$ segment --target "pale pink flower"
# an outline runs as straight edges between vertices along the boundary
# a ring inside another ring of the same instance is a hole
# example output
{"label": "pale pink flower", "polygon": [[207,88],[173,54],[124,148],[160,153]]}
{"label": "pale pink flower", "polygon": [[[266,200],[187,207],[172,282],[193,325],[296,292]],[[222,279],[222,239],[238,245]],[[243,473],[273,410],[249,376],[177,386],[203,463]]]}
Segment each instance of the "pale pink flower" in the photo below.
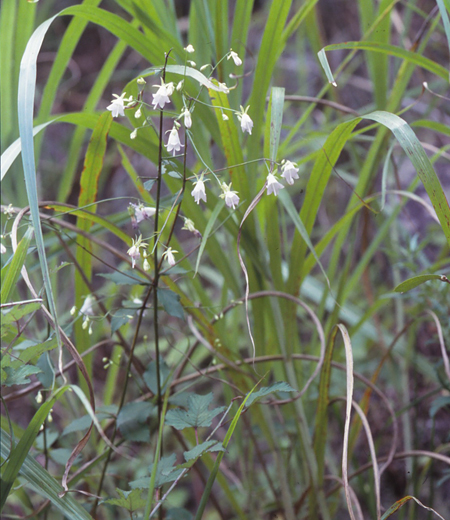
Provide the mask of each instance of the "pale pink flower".
{"label": "pale pink flower", "polygon": [[294,184],[294,180],[299,178],[298,174],[297,173],[300,169],[296,168],[296,164],[288,160],[283,163],[281,168],[282,172],[281,177],[285,178],[289,185],[290,185]]}
{"label": "pale pink flower", "polygon": [[180,151],[182,146],[180,141],[177,127],[175,124],[170,132],[168,142],[166,146],[168,152],[173,152],[173,156],[175,156],[176,152]]}
{"label": "pale pink flower", "polygon": [[141,235],[137,238],[132,240],[132,245],[127,252],[127,254],[131,257],[132,263],[132,268],[134,268],[136,263],[136,259],[140,258],[141,253],[140,250],[141,248],[144,249],[148,246],[145,242],[142,242],[142,235]]}
{"label": "pale pink flower", "polygon": [[144,220],[147,220],[154,216],[156,212],[156,208],[146,207],[142,205],[144,204],[135,205],[137,204],[129,204],[133,207],[134,211],[134,215],[136,219],[136,222],[139,223]]}
{"label": "pale pink flower", "polygon": [[269,173],[267,177],[267,194],[269,195],[273,193],[276,197],[277,196],[279,191],[285,187],[276,179],[276,177],[271,173]]}

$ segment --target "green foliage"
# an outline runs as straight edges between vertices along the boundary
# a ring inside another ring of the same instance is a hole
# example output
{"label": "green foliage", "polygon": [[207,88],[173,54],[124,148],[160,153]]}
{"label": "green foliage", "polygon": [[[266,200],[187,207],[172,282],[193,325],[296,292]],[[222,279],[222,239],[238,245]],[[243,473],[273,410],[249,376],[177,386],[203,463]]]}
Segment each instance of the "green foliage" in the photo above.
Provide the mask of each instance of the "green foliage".
{"label": "green foliage", "polygon": [[197,428],[202,427],[210,427],[213,419],[224,411],[226,407],[219,407],[209,410],[211,404],[213,399],[213,394],[210,393],[205,395],[200,395],[194,394],[189,396],[186,410],[179,409],[169,410],[166,416],[166,425],[172,426],[178,430],[191,427]]}
{"label": "green foliage", "polygon": [[[450,42],[449,0],[437,0],[436,7],[392,0],[327,3],[316,1],[140,0],[84,1],[61,10],[60,0],[36,3],[3,0],[0,20],[2,232],[1,237],[1,382],[2,386],[1,515],[48,519],[203,518],[338,518],[353,513],[356,501],[370,518],[418,517],[418,508],[448,517],[447,427],[449,377],[448,337],[450,210],[448,202],[449,112],[446,98]],[[406,482],[401,496],[396,496],[388,478]],[[392,463],[395,457],[405,460],[401,476]]]}

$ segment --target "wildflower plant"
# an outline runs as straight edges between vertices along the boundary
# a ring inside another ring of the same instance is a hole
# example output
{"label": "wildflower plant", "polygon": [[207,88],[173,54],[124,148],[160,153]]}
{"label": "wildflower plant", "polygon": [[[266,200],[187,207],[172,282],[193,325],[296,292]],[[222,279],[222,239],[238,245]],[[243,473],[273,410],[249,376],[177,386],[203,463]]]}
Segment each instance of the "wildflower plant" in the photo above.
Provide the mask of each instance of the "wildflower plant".
{"label": "wildflower plant", "polygon": [[[434,470],[445,485],[446,436],[435,428],[434,449],[422,445],[411,422],[411,373],[417,373],[432,399],[429,416],[436,426],[448,404],[449,361],[444,338],[450,222],[448,203],[438,171],[448,151],[437,138],[426,148],[435,155],[430,159],[415,132],[445,134],[441,124],[417,117],[414,126],[407,123],[423,105],[401,104],[418,94],[408,82],[419,65],[441,87],[448,78],[448,70],[423,54],[428,39],[449,40],[445,7],[429,18],[412,52],[391,46],[389,16],[400,19],[394,5],[360,6],[362,41],[328,46],[318,54],[325,75],[313,78],[321,87],[314,98],[281,83],[282,53],[298,35],[306,34],[313,49],[323,34],[296,31],[303,23],[321,24],[312,1],[299,8],[284,1],[268,3],[260,49],[255,57],[246,46],[252,3],[238,2],[229,29],[227,4],[192,3],[187,40],[171,3],[157,2],[145,13],[134,3],[119,3],[118,13],[91,5],[72,6],[59,13],[73,17],[42,94],[35,122],[36,58],[54,17],[28,35],[20,71],[17,140],[9,119],[4,119],[7,148],[2,157],[2,177],[19,179],[13,155],[22,154],[26,193],[9,184],[2,219],[2,382],[4,389],[1,444],[2,476],[0,506],[10,515],[56,518],[58,511],[69,519],[118,518],[260,518],[281,514],[283,518],[328,519],[353,512],[359,499],[374,519],[386,518],[406,503],[433,511],[433,497],[442,491],[434,478],[430,492],[412,497],[424,475],[410,462],[417,454],[435,462]],[[96,78],[82,111],[51,116],[66,63],[89,20],[120,39]],[[356,109],[344,104],[348,67],[356,50],[368,51],[367,81],[373,82],[373,101]],[[75,126],[64,172],[49,178],[47,141],[38,133],[61,122]],[[382,513],[382,478],[396,457],[408,460],[408,492]],[[419,201],[431,216],[421,224],[435,233],[420,245],[408,238],[402,212]],[[12,21],[16,10],[11,0],[5,0],[8,8],[1,14],[5,56],[15,52]],[[334,76],[325,54],[339,48],[352,50]],[[132,71],[121,57],[128,45],[141,57]],[[12,403],[28,400],[26,410],[38,409],[26,424]],[[414,342],[429,329],[434,356]],[[392,85],[388,54],[404,61]],[[37,194],[36,163],[44,150],[38,179],[54,198]],[[400,189],[397,184],[412,167],[419,176]],[[5,68],[5,106],[9,109],[11,76]],[[428,192],[433,208],[415,192],[420,185]],[[406,292],[422,289],[421,298],[409,300]],[[391,263],[381,246],[397,251]],[[372,463],[356,467],[369,451]],[[325,95],[337,86],[336,102]],[[369,450],[360,447],[363,429]],[[107,84],[112,96],[99,96]],[[84,148],[86,129],[93,132]],[[18,6],[18,16],[31,6]]]}

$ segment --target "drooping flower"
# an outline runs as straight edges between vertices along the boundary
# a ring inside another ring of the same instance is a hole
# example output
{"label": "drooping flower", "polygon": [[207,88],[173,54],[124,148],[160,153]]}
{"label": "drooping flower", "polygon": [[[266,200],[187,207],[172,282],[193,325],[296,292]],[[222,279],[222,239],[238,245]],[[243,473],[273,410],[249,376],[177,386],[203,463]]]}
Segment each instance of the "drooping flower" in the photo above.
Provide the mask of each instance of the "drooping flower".
{"label": "drooping flower", "polygon": [[276,179],[275,174],[269,173],[266,180],[267,184],[267,193],[269,196],[272,192],[275,196],[277,196],[279,191],[285,187]]}
{"label": "drooping flower", "polygon": [[136,111],[134,115],[135,118],[138,119],[142,116],[142,114],[141,107],[139,107]]}
{"label": "drooping flower", "polygon": [[155,215],[156,211],[156,209],[151,207],[146,207],[142,204],[136,205],[138,204],[130,204],[130,205],[134,210],[134,214],[136,221],[136,223],[140,223],[141,221],[149,219]]}
{"label": "drooping flower", "polygon": [[299,178],[298,174],[297,173],[300,169],[296,168],[296,164],[288,160],[287,160],[285,161],[284,161],[281,168],[282,172],[281,177],[285,178],[289,185],[290,185],[294,184],[294,180]]}
{"label": "drooping flower", "polygon": [[181,91],[183,87],[184,83],[184,80],[182,80],[177,84],[176,89],[177,91]]}
{"label": "drooping flower", "polygon": [[195,68],[196,66],[196,62],[195,62],[191,60],[187,60],[187,62],[191,67]]}
{"label": "drooping flower", "polygon": [[220,82],[218,83],[219,91],[226,93],[224,94],[229,94],[230,90],[229,89],[225,83],[220,83]]}
{"label": "drooping flower", "polygon": [[228,116],[224,113],[222,113],[222,117],[223,121],[225,121],[229,120]]}
{"label": "drooping flower", "polygon": [[144,249],[148,248],[146,243],[142,241],[142,235],[141,235],[137,238],[132,240],[132,245],[127,252],[127,254],[131,257],[132,263],[132,268],[134,268],[136,263],[136,259],[140,257],[141,253],[140,252],[140,248]]}
{"label": "drooping flower", "polygon": [[119,97],[116,93],[112,95],[116,98],[112,100],[110,105],[106,109],[112,112],[112,117],[124,116],[124,109],[125,107],[124,102],[129,100],[125,99],[126,94],[125,92],[120,95]]}
{"label": "drooping flower", "polygon": [[201,178],[194,182],[194,188],[191,193],[194,198],[196,203],[199,204],[202,199],[205,203],[207,199],[206,196],[205,185],[203,179],[203,173],[201,177]]}
{"label": "drooping flower", "polygon": [[195,236],[200,237],[201,237],[201,235],[199,231],[195,228],[195,226],[194,222],[190,219],[185,217],[184,226],[180,229],[184,230],[187,230],[193,233]]}
{"label": "drooping flower", "polygon": [[152,103],[155,110],[159,106],[162,110],[166,104],[170,102],[170,97],[173,93],[174,89],[174,86],[172,82],[165,84],[163,79],[161,77],[161,85],[154,85],[152,86],[158,88],[156,94],[153,94],[153,99]]}
{"label": "drooping flower", "polygon": [[220,196],[221,198],[225,199],[225,202],[228,207],[233,207],[231,208],[235,209],[235,207],[239,202],[239,197],[236,191],[232,191],[231,188],[232,183],[231,182],[228,186],[226,183],[222,183],[221,188],[223,192]]}
{"label": "drooping flower", "polygon": [[170,266],[174,266],[176,262],[174,255],[176,253],[178,253],[178,251],[172,249],[172,247],[169,247],[163,254],[162,256],[167,260]]}
{"label": "drooping flower", "polygon": [[187,128],[191,128],[192,124],[191,112],[186,108],[185,108],[181,114],[182,117],[184,117],[184,123],[186,127]]}
{"label": "drooping flower", "polygon": [[236,52],[234,52],[231,48],[227,58],[228,61],[231,57],[232,58],[236,66],[240,66],[242,65],[242,61]]}
{"label": "drooping flower", "polygon": [[95,303],[95,299],[90,295],[88,295],[85,299],[85,300],[79,312],[79,314],[86,315],[84,316],[92,315],[94,314],[93,309],[93,304]]}
{"label": "drooping flower", "polygon": [[137,129],[138,128],[134,129],[132,133],[130,135],[130,139],[132,139],[132,140],[136,138],[137,136]]}
{"label": "drooping flower", "polygon": [[236,112],[236,114],[241,124],[241,128],[243,132],[247,131],[251,136],[253,124],[253,122],[249,115],[248,116],[247,112],[250,107],[250,105],[245,109],[241,106],[240,105],[241,110],[240,112]]}
{"label": "drooping flower", "polygon": [[193,44],[188,44],[184,49],[187,53],[191,53],[195,52],[195,50],[193,46],[191,45]]}
{"label": "drooping flower", "polygon": [[175,124],[170,132],[168,142],[166,146],[168,152],[173,152],[174,157],[176,152],[180,151],[182,146],[179,137],[178,130],[176,124]]}

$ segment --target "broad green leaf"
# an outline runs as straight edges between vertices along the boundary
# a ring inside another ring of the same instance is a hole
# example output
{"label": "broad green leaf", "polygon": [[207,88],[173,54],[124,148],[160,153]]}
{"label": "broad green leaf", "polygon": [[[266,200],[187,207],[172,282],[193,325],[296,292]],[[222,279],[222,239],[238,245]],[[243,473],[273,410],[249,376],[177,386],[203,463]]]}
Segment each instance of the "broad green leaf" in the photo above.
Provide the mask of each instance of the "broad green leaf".
{"label": "broad green leaf", "polygon": [[[61,435],[63,436],[71,433],[86,430],[88,429],[92,419],[89,415],[85,415],[74,420],[68,425],[64,429]],[[107,405],[107,406],[103,406],[96,409],[96,416],[99,421],[106,419],[113,419],[117,412],[117,405]]]}
{"label": "broad green leaf", "polygon": [[[162,457],[158,463],[154,487],[158,488],[167,483],[172,482],[179,477],[183,470],[175,468],[176,454],[174,453],[167,457]],[[148,489],[150,484],[150,477],[144,477],[130,482],[129,484],[132,489]],[[151,475],[154,464],[150,464],[148,470]]]}
{"label": "broad green leaf", "polygon": [[172,291],[168,289],[158,288],[158,299],[161,304],[166,312],[171,316],[178,317],[176,318],[184,319],[184,312],[183,307],[180,302],[180,296]]}
{"label": "broad green leaf", "polygon": [[97,273],[96,276],[100,276],[109,280],[118,285],[149,285],[149,280],[145,279],[135,272],[130,270],[123,270],[121,271],[116,271],[112,273]]}
{"label": "broad green leaf", "polygon": [[278,382],[273,384],[268,387],[264,387],[257,391],[252,393],[248,398],[246,402],[246,407],[248,407],[258,399],[266,396],[276,392],[298,392],[293,388],[286,382]]}
{"label": "broad green leaf", "polygon": [[[25,316],[39,309],[42,305],[38,302],[34,303],[27,303],[23,304],[19,303],[9,308],[6,308],[1,311],[1,325],[2,327],[9,324],[19,320]],[[4,282],[2,279],[2,283]]]}
{"label": "broad green leaf", "polygon": [[172,426],[178,430],[191,427],[197,428],[200,427],[210,427],[213,419],[225,410],[225,407],[220,407],[209,410],[209,407],[213,399],[213,394],[210,393],[205,395],[200,395],[194,394],[189,396],[188,405],[187,410],[176,409],[167,411],[165,425]]}
{"label": "broad green leaf", "polygon": [[394,290],[396,292],[403,293],[408,291],[430,280],[438,280],[443,281],[449,283],[448,278],[444,275],[430,274],[418,275],[420,276],[413,277],[399,284]]}
{"label": "broad green leaf", "polygon": [[112,315],[111,322],[111,336],[121,327],[126,324],[135,316],[136,310],[127,308],[120,308],[115,311]]}
{"label": "broad green leaf", "polygon": [[120,498],[114,498],[106,499],[102,500],[101,504],[107,504],[124,508],[131,512],[141,508],[144,508],[146,504],[146,500],[141,497],[142,491],[139,489],[135,489],[130,491],[126,491],[116,488],[116,491]]}
{"label": "broad green leaf", "polygon": [[117,418],[117,426],[121,433],[126,439],[131,441],[146,442],[150,441],[149,427],[147,421],[155,407],[149,402],[132,402],[123,406]]}
{"label": "broad green leaf", "polygon": [[209,440],[197,445],[193,449],[184,452],[184,457],[187,462],[198,458],[205,453],[210,452],[225,451],[225,449],[219,441],[213,440]]}
{"label": "broad green leaf", "polygon": [[1,382],[2,385],[8,386],[29,384],[31,381],[28,376],[42,372],[38,367],[30,365],[23,365],[16,368],[9,366],[3,367],[3,370],[6,374],[6,380]]}
{"label": "broad green leaf", "polygon": [[165,394],[169,380],[170,370],[166,363],[165,363],[163,359],[160,359],[159,367],[160,369],[160,376],[161,390],[158,389],[157,380],[156,361],[152,361],[148,366],[146,370],[143,375],[143,378],[147,386],[151,391],[155,395],[161,394],[161,395]]}

